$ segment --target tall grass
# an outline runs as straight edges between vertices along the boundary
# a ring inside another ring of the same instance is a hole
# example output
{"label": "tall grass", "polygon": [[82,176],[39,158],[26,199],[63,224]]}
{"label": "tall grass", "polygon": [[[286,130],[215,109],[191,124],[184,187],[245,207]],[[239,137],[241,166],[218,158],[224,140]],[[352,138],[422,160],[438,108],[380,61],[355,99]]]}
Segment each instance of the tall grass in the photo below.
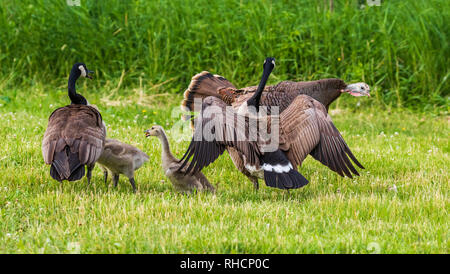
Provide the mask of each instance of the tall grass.
{"label": "tall grass", "polygon": [[69,6],[62,0],[0,1],[0,90],[21,85],[31,85],[39,82],[63,85],[71,65],[77,61],[84,61],[97,72],[97,86],[116,85],[120,79],[123,86],[133,87],[139,85],[139,77],[147,83],[165,83],[164,88],[170,92],[178,92],[185,88],[194,74],[205,69],[223,75],[239,86],[257,83],[262,61],[266,56],[276,56],[278,65],[272,81],[317,79],[327,77],[338,77],[348,81],[364,81],[372,85],[378,102],[395,106],[405,106],[428,110],[439,106],[441,110],[448,110],[449,72],[449,49],[448,42],[450,1],[430,0],[382,1],[381,6],[360,8],[359,1],[334,1],[334,9],[330,10],[324,1],[250,1],[222,0],[218,1],[194,0],[148,1],[141,0],[129,1],[114,0],[106,1],[81,0],[81,6]]}

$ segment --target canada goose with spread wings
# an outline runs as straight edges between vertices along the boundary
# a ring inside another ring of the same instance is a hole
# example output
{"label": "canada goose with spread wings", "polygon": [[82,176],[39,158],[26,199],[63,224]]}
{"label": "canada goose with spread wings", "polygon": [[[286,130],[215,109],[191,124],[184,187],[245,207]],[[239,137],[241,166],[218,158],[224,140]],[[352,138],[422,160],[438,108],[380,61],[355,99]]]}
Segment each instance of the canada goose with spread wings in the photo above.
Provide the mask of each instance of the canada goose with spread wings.
{"label": "canada goose with spread wings", "polygon": [[[244,167],[254,176],[262,177],[268,186],[283,189],[299,188],[309,183],[293,166],[284,152],[276,145],[269,148],[261,137],[263,133],[260,127],[261,123],[271,124],[273,117],[266,115],[260,111],[260,104],[261,96],[268,78],[275,65],[274,58],[266,58],[264,65],[263,75],[256,91],[252,96],[236,108],[231,108],[221,99],[214,96],[206,97],[203,101],[200,115],[196,118],[194,123],[196,127],[192,140],[185,154],[181,160],[183,163],[180,168],[187,166],[186,173],[194,173],[213,162],[224,152],[228,146],[242,154]],[[191,163],[187,161],[192,157]]]}
{"label": "canada goose with spread wings", "polygon": [[[349,160],[349,157],[359,168],[364,168],[357,160],[332,122],[331,118],[328,114],[329,105],[343,93],[347,93],[356,96],[370,96],[370,87],[364,83],[347,84],[339,79],[324,79],[316,81],[302,82],[283,81],[276,85],[265,88],[260,100],[260,105],[268,107],[269,114],[271,107],[277,106],[280,114],[281,127],[280,134],[280,149],[285,151],[289,159],[294,166],[300,165],[306,157],[309,154],[340,175],[352,178],[352,175],[360,175]],[[182,108],[192,111],[200,111],[199,104],[195,104],[196,98],[200,99],[210,96],[216,97],[228,105],[238,108],[254,95],[258,87],[250,87],[239,89],[223,77],[207,72],[203,72],[194,76],[189,87],[185,92]],[[253,175],[245,166],[244,155],[233,147],[228,145],[227,149],[236,167],[252,181],[256,188],[258,188],[258,177]]]}

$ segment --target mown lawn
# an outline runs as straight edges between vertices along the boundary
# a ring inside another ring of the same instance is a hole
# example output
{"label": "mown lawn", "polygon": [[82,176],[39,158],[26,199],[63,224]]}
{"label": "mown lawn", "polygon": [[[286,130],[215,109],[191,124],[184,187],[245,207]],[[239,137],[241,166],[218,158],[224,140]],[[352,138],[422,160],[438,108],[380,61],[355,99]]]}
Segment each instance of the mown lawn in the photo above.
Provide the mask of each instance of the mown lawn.
{"label": "mown lawn", "polygon": [[[86,81],[80,82],[78,89],[92,103],[98,106],[108,127],[108,136],[133,144],[149,154],[151,159],[136,174],[138,192],[134,195],[127,180],[122,176],[117,189],[103,184],[101,170],[96,167],[91,186],[87,186],[86,179],[60,184],[52,179],[41,155],[41,143],[48,117],[54,108],[69,103],[65,90],[38,86],[32,88],[3,91],[0,109],[0,253],[7,253],[309,253],[448,253],[450,249],[448,240],[449,222],[449,119],[395,109],[381,109],[368,103],[366,97],[357,106],[358,99],[343,95],[332,111],[333,120],[356,156],[366,167],[356,179],[342,178],[310,157],[299,170],[311,181],[309,185],[289,193],[266,187],[261,180],[261,190],[255,192],[251,183],[235,169],[228,155],[224,156],[203,171],[213,184],[218,184],[216,194],[183,195],[175,193],[170,183],[165,178],[160,166],[160,145],[157,139],[144,137],[143,131],[156,122],[169,129],[180,119],[171,112],[178,107],[182,95],[147,96],[136,91],[126,91],[122,97],[111,91],[87,91]],[[176,142],[180,138],[171,135],[170,141],[174,154],[181,157],[189,142]]]}

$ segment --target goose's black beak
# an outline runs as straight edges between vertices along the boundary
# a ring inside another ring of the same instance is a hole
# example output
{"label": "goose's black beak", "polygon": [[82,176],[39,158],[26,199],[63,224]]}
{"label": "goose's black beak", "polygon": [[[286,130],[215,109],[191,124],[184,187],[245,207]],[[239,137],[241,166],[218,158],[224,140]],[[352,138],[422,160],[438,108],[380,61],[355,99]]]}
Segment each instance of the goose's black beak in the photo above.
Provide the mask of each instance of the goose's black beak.
{"label": "goose's black beak", "polygon": [[91,74],[95,73],[93,72],[95,71],[87,70],[87,73],[86,78],[92,79],[93,78],[92,75],[89,74]]}
{"label": "goose's black beak", "polygon": [[150,130],[145,130],[144,132],[146,137],[149,138],[147,137],[152,136],[150,134]]}

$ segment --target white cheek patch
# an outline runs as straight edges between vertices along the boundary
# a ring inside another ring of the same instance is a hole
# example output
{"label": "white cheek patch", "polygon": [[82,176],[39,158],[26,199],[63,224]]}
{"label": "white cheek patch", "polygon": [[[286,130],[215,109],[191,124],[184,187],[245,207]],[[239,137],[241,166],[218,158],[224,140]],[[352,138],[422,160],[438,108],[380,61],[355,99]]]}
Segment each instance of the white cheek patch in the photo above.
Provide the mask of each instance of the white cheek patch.
{"label": "white cheek patch", "polygon": [[86,77],[87,74],[85,68],[81,65],[78,67],[81,72],[81,76]]}

